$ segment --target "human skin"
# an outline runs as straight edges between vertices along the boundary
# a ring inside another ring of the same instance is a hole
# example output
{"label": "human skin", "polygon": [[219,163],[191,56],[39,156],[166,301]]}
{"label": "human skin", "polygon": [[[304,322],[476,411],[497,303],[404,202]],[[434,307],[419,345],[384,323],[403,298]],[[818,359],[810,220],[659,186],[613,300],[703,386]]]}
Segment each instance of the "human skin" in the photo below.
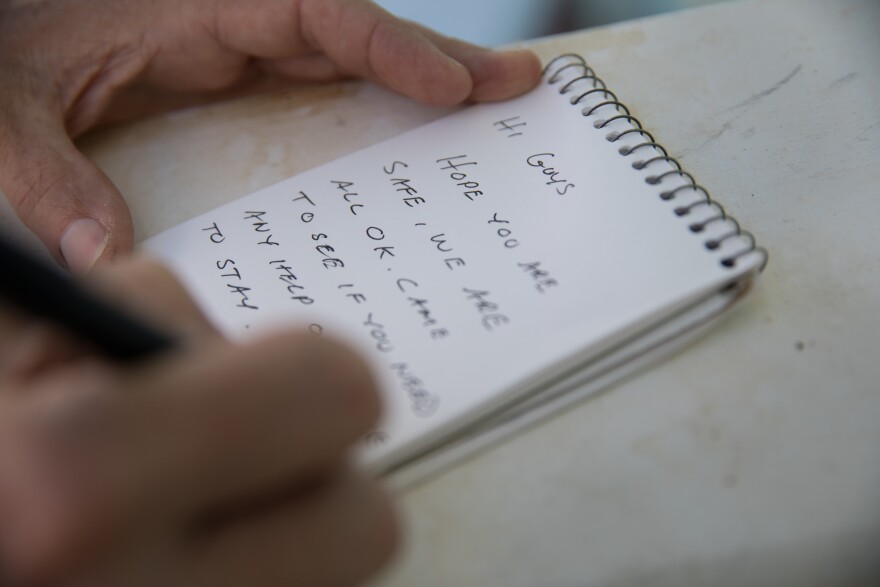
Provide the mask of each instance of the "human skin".
{"label": "human skin", "polygon": [[374,424],[381,409],[373,380],[361,361],[340,345],[308,333],[280,332],[241,346],[225,341],[209,327],[180,287],[161,267],[129,256],[134,236],[127,206],[113,184],[76,147],[74,139],[96,126],[193,95],[200,99],[268,77],[313,83],[360,75],[429,105],[505,99],[533,87],[541,73],[536,57],[528,52],[493,53],[396,19],[369,2],[349,0],[0,0],[0,187],[18,214],[60,263],[76,273],[88,273],[93,286],[173,333],[184,343],[179,350],[141,364],[122,366],[110,363],[62,333],[0,305],[0,584],[7,586],[196,586],[353,585],[387,562],[397,539],[392,507],[376,483],[351,464],[351,448]]}
{"label": "human skin", "polygon": [[328,81],[352,75],[367,78],[424,103],[448,106],[467,101],[490,101],[508,98],[535,86],[540,75],[540,63],[530,51],[495,52],[446,37],[394,17],[368,1],[355,0],[0,0],[0,163],[0,187],[25,225],[37,235],[57,260],[76,272],[85,272],[96,263],[130,251],[133,243],[132,221],[123,198],[106,176],[76,149],[73,139],[103,122],[138,113],[134,103],[149,106],[184,92],[216,92],[269,76],[309,82]]}
{"label": "human skin", "polygon": [[177,336],[181,349],[135,365],[113,365],[52,328],[0,307],[0,566],[4,586],[88,586],[92,587],[354,585],[388,561],[398,537],[391,504],[376,482],[351,465],[351,446],[374,426],[380,406],[373,379],[362,361],[339,345],[306,332],[279,332],[245,345],[232,345],[213,331],[171,275],[156,263],[134,258],[97,269],[89,279],[91,287]]}

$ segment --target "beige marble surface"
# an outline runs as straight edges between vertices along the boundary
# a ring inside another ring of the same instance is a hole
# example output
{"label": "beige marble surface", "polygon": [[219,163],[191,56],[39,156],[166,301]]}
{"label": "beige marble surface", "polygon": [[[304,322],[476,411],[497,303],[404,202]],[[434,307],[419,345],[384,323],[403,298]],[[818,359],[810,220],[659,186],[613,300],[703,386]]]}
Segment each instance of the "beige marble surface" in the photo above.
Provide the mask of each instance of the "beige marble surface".
{"label": "beige marble surface", "polygon": [[[880,160],[880,3],[870,0],[828,2],[781,0],[739,2],[533,42],[542,57],[569,51],[581,52],[659,139],[771,252],[771,262],[752,298],[707,338],[656,368],[578,406],[400,496],[408,538],[396,565],[375,585],[386,587],[423,586],[822,585],[880,584]],[[139,239],[294,173],[435,118],[442,113],[354,81],[330,87],[284,92],[175,113],[96,133],[82,145],[120,187],[131,205]]]}

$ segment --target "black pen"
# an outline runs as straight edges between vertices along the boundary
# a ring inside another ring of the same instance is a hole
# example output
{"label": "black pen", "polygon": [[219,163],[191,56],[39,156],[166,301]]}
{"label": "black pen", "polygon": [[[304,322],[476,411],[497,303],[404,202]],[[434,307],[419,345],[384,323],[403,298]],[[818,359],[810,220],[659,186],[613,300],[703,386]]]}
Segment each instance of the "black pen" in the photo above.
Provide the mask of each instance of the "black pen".
{"label": "black pen", "polygon": [[4,275],[0,279],[0,296],[17,309],[58,326],[76,338],[88,343],[107,358],[119,361],[131,361],[146,358],[175,347],[175,339],[106,302],[77,284],[71,277],[40,259],[27,253],[18,245],[0,235],[0,269]]}

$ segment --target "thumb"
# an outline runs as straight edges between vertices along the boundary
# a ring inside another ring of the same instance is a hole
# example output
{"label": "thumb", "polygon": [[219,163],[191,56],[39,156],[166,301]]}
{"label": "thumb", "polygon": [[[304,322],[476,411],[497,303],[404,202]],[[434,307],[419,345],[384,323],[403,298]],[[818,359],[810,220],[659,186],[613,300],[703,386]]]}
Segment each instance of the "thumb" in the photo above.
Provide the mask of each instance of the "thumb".
{"label": "thumb", "polygon": [[86,273],[99,261],[111,259],[117,254],[131,251],[133,240],[133,227],[127,206],[110,179],[78,150],[68,135],[60,116],[54,117],[51,109],[32,104],[13,112],[5,111],[0,119],[0,188],[23,223],[40,238],[55,258],[75,273]]}

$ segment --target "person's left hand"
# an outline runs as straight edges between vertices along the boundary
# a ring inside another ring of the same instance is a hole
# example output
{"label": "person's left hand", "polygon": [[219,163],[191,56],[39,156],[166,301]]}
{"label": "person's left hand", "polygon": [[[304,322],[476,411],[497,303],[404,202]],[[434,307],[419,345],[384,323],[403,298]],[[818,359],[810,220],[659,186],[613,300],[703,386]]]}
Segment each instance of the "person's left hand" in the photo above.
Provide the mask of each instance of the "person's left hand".
{"label": "person's left hand", "polygon": [[465,101],[499,100],[524,92],[538,82],[541,66],[532,52],[495,52],[446,37],[394,17],[367,0],[45,0],[0,0],[0,187],[26,226],[36,233],[56,259],[76,271],[87,271],[97,262],[131,250],[134,232],[127,206],[115,187],[73,144],[72,139],[102,122],[133,86],[150,90],[154,98],[162,92],[208,92],[231,87],[265,72],[303,81],[327,81],[350,75],[365,77],[427,104],[452,105]]}

